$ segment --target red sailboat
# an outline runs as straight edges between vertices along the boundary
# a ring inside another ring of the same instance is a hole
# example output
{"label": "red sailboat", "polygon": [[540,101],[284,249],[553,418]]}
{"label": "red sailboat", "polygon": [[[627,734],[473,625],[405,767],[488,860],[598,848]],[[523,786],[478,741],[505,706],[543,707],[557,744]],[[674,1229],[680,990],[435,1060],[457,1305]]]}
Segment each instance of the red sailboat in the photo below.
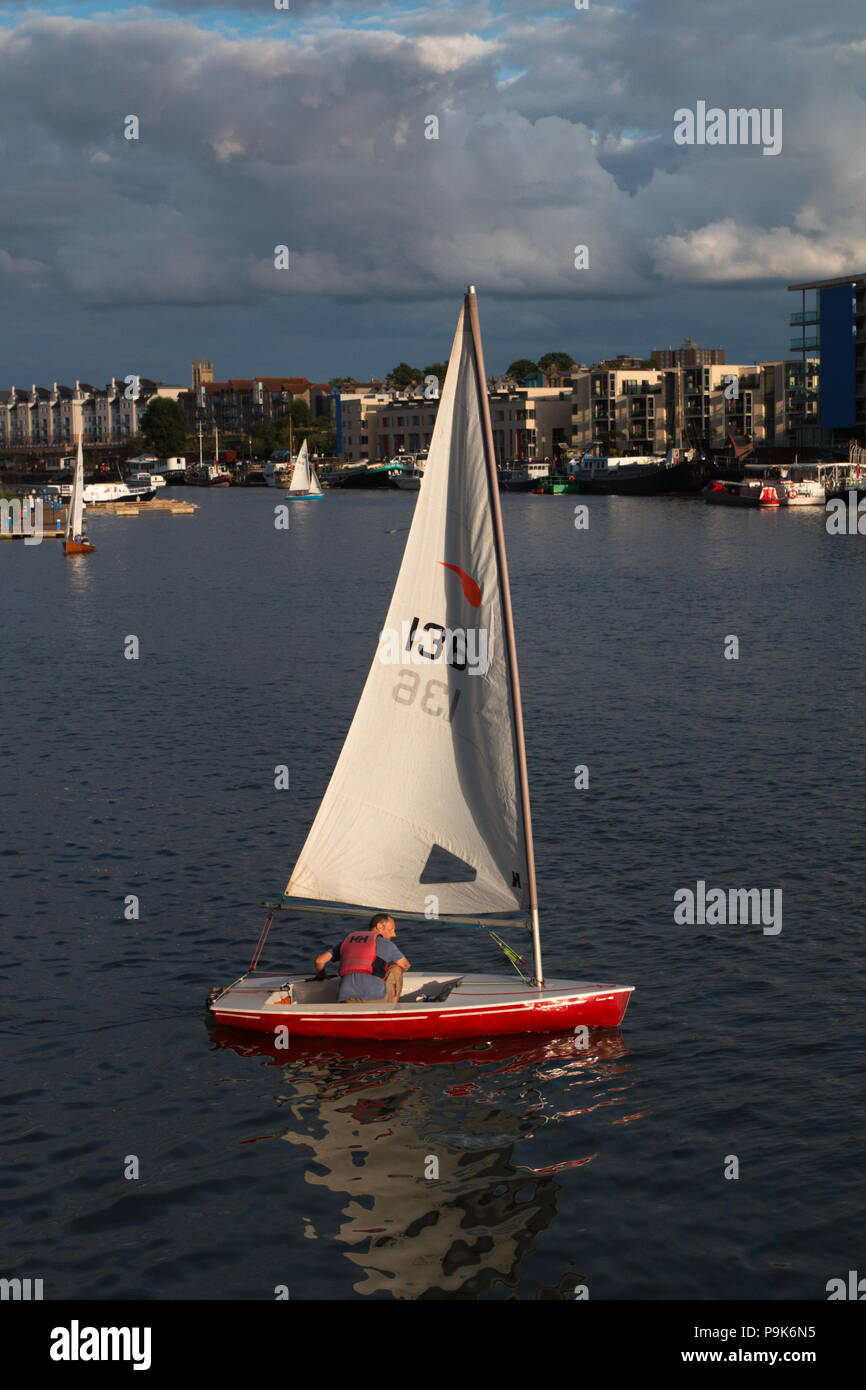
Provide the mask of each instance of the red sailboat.
{"label": "red sailboat", "polygon": [[[615,1027],[622,1021],[633,985],[544,978],[521,702],[502,521],[475,292],[470,286],[460,315],[425,473],[392,600],[359,704],[327,790],[282,898],[273,904],[247,973],[208,999],[217,1023],[269,1033],[348,1039],[430,1039],[555,1032],[583,1025]],[[399,1001],[338,1002],[338,980],[257,968],[276,910],[367,916],[387,910],[400,926],[409,922],[485,927],[515,967],[517,976],[407,970]],[[498,935],[506,927],[532,934],[531,966]]]}
{"label": "red sailboat", "polygon": [[72,492],[68,506],[65,536],[63,544],[65,555],[91,553],[95,548],[87,538],[84,517],[84,475],[82,442],[80,434],[77,445],[77,455],[73,478]]}

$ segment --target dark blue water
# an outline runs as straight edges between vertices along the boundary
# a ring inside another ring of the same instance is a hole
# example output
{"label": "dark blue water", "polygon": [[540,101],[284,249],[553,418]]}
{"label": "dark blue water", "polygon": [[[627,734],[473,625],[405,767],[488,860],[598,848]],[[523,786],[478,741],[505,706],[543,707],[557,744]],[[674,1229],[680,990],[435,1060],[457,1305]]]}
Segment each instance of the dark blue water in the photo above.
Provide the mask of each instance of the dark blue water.
{"label": "dark blue water", "polygon": [[[280,1284],[295,1298],[569,1298],[582,1282],[593,1298],[825,1298],[825,1284],[862,1260],[863,1084],[863,739],[866,541],[826,535],[820,509],[764,516],[676,500],[589,499],[590,529],[573,528],[574,498],[505,497],[504,506],[524,694],[547,973],[636,984],[621,1032],[597,1032],[584,1052],[568,1037],[484,1045],[292,1047],[287,1056],[251,1035],[213,1031],[203,1010],[207,990],[244,970],[264,915],[258,904],[285,884],[348,728],[397,571],[414,497],[337,494],[293,511],[290,533],[274,531],[272,491],[193,492],[196,516],[93,517],[94,555],[66,560],[56,544],[1,546],[4,761],[0,821],[2,853],[2,1276],[43,1277],[46,1298],[271,1299]],[[673,894],[702,878],[709,886],[781,888],[784,927],[675,925]],[[397,936],[418,967],[499,970],[504,962],[480,931],[410,928]],[[304,969],[340,924],[282,917],[262,964]],[[290,791],[274,790],[277,763],[290,766]],[[575,765],[589,766],[590,788],[574,789]],[[140,897],[140,920],[123,917],[128,894]],[[729,634],[739,637],[739,661],[722,657]],[[123,658],[127,636],[139,638],[139,660]],[[123,1177],[134,1154],[141,1176]]]}

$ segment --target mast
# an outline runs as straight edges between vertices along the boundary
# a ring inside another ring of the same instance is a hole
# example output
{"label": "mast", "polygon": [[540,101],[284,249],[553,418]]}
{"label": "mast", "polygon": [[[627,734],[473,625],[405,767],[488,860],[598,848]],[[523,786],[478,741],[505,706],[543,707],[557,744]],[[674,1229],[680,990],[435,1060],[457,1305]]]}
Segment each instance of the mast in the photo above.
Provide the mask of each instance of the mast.
{"label": "mast", "polygon": [[202,425],[199,421],[199,469],[201,473],[203,466],[203,454],[202,431]]}
{"label": "mast", "polygon": [[215,426],[215,465],[219,465],[218,435],[218,427]]}
{"label": "mast", "polygon": [[75,540],[79,532],[83,537],[84,531],[83,500],[83,461],[82,436],[79,432],[77,439],[76,461],[73,472],[73,482],[67,509],[65,540]]}
{"label": "mast", "polygon": [[543,985],[539,914],[526,756],[519,677],[501,509],[496,471],[494,446],[475,288],[469,285],[464,304],[469,320],[473,343],[477,386],[480,404],[489,496],[497,561],[514,720],[519,780],[519,790],[526,848],[528,887],[534,954],[534,975],[539,987]]}
{"label": "mast", "polygon": [[74,501],[77,477],[77,456],[76,463],[73,470],[73,481],[68,503],[67,510],[65,532],[65,540],[69,541],[72,537],[72,521]]}

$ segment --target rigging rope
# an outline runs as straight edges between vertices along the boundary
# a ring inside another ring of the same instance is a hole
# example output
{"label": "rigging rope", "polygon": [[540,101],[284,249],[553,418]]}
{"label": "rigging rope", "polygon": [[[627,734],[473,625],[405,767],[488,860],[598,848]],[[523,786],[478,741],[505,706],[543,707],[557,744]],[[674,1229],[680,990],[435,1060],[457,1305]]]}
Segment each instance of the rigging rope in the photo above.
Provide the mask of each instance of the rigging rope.
{"label": "rigging rope", "polygon": [[274,919],[274,914],[272,911],[267,919],[260,933],[250,964],[250,972],[255,971],[267,940],[269,931]]}
{"label": "rigging rope", "polygon": [[524,974],[524,970],[529,971],[529,965],[525,957],[519,954],[493,930],[487,928],[489,935],[499,947],[525,983],[531,983],[535,982]]}

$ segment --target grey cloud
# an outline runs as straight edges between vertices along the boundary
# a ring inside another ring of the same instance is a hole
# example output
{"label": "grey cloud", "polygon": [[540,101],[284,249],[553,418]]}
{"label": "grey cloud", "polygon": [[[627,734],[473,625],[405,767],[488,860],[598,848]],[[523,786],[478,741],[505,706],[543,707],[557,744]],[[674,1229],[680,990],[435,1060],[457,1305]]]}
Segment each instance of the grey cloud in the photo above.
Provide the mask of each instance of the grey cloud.
{"label": "grey cloud", "polygon": [[[309,27],[299,39],[241,38],[198,27],[192,3],[107,23],[31,17],[0,33],[0,127],[8,132],[6,194],[0,207],[0,267],[23,265],[11,305],[28,333],[27,275],[56,314],[71,305],[124,326],[152,306],[155,321],[176,303],[205,318],[228,305],[228,321],[299,322],[316,302],[319,322],[366,323],[368,349],[401,325],[383,305],[414,303],[421,321],[433,323],[470,278],[509,310],[490,314],[508,332],[546,333],[581,349],[570,323],[602,348],[601,333],[636,334],[620,346],[646,348],[688,290],[695,312],[732,331],[766,332],[762,282],[774,282],[783,337],[786,281],[866,259],[862,181],[853,151],[864,144],[860,46],[845,43],[856,9],[841,0],[803,13],[778,6],[689,5],[663,0],[626,8],[592,4],[586,13],[546,4],[450,6],[448,34],[435,26],[442,16],[382,9],[382,29]],[[672,143],[673,110],[700,98],[721,104],[782,106],[785,122],[784,154],[771,162],[754,150],[683,150]],[[579,242],[590,247],[590,271],[575,272],[572,251]],[[141,140],[124,141],[123,118],[140,116]],[[291,270],[274,270],[273,247],[290,246]],[[428,114],[440,120],[439,141],[423,138]],[[333,13],[367,15],[366,5],[334,4]],[[753,286],[737,304],[729,297],[736,285]],[[775,20],[777,44],[764,46]]]}

